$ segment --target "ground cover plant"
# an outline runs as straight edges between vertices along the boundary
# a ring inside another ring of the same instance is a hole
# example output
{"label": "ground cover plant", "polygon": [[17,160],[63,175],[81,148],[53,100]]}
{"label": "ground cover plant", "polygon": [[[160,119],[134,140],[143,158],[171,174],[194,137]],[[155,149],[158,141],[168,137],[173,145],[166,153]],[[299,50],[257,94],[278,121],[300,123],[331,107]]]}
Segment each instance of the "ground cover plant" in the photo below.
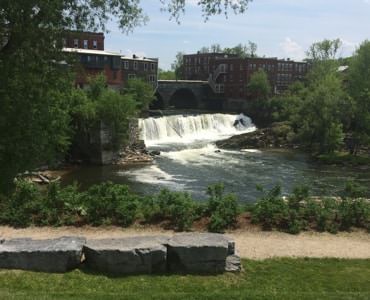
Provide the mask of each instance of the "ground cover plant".
{"label": "ground cover plant", "polygon": [[309,259],[270,259],[262,261],[242,260],[244,271],[239,274],[226,274],[214,276],[178,275],[155,275],[116,277],[108,277],[102,274],[90,273],[86,270],[82,269],[63,274],[50,274],[20,271],[0,270],[0,299],[140,299],[282,299],[369,299],[370,295],[370,260]]}
{"label": "ground cover plant", "polygon": [[188,192],[175,192],[165,189],[151,196],[142,196],[131,192],[128,186],[108,182],[95,185],[84,191],[79,191],[77,184],[63,187],[56,183],[51,184],[44,190],[31,183],[19,179],[14,190],[9,196],[0,197],[0,224],[17,227],[38,226],[50,226],[113,225],[127,227],[136,222],[144,224],[160,224],[166,228],[181,231],[187,231],[191,230],[195,221],[202,220],[209,232],[223,232],[228,229],[232,229],[237,226],[238,218],[244,218],[246,214],[251,217],[253,223],[260,225],[265,230],[278,230],[294,234],[307,230],[327,231],[333,233],[359,228],[370,230],[370,201],[365,197],[368,191],[364,188],[353,183],[348,183],[343,192],[342,197],[310,197],[308,187],[296,187],[290,196],[283,197],[280,185],[268,191],[261,190],[263,195],[255,204],[241,205],[235,195],[225,193],[225,186],[220,183],[207,187],[207,199],[194,200]]}

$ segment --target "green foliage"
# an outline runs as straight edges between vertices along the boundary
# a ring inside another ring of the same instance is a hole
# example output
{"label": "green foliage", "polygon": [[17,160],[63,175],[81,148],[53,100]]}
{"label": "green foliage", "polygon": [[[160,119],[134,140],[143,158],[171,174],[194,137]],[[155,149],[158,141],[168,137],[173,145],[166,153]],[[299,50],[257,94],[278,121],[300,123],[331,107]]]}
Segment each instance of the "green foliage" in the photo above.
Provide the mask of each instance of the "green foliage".
{"label": "green foliage", "polygon": [[171,64],[171,69],[175,74],[175,79],[178,80],[183,78],[184,74],[185,67],[183,59],[184,55],[184,53],[182,52],[178,52],[176,55],[175,61]]}
{"label": "green foliage", "polygon": [[354,227],[369,229],[370,221],[370,201],[360,198],[342,198],[344,199],[329,198],[317,199],[309,197],[309,191],[307,187],[296,187],[291,195],[284,199],[281,195],[281,190],[280,186],[275,186],[272,190],[265,192],[263,197],[257,203],[252,211],[252,221],[262,225],[263,229],[268,230],[276,229],[295,234],[310,227],[319,231],[327,231],[331,233],[336,233],[340,230],[349,230]]}
{"label": "green foliage", "polygon": [[250,81],[247,87],[248,91],[252,96],[254,98],[258,101],[259,100],[263,100],[268,98],[271,93],[271,86],[268,77],[267,73],[262,69],[259,69],[258,71],[252,74]]}
{"label": "green foliage", "polygon": [[143,213],[145,221],[150,222],[161,220],[169,220],[176,230],[181,231],[186,231],[190,229],[194,221],[197,217],[197,205],[188,193],[178,192],[173,192],[165,189],[160,191],[160,193],[144,200],[141,209]]}
{"label": "green foliage", "polygon": [[129,95],[132,96],[133,101],[135,101],[138,110],[143,110],[148,109],[149,106],[151,102],[155,99],[153,87],[152,85],[140,79],[132,79],[130,80],[129,80],[123,92],[125,95]]}
{"label": "green foliage", "polygon": [[344,136],[343,129],[343,120],[346,113],[345,109],[346,105],[344,104],[347,99],[343,91],[341,82],[338,77],[333,74],[329,74],[321,78],[320,82],[315,82],[309,86],[305,99],[302,101],[297,113],[291,116],[291,121],[297,133],[297,139],[301,144],[306,145],[311,152],[324,153],[331,153],[338,149],[343,143]]}
{"label": "green foliage", "polygon": [[353,116],[350,130],[352,134],[352,139],[350,147],[351,154],[357,154],[361,147],[362,146],[370,146],[370,70],[370,41],[366,40],[361,45],[355,54],[349,65],[348,84],[349,95],[353,98],[354,103]]}
{"label": "green foliage", "polygon": [[93,186],[83,195],[83,202],[86,208],[86,218],[87,222],[94,225],[111,224],[115,224],[123,226],[128,226],[132,224],[136,218],[138,212],[139,202],[138,197],[130,192],[128,187],[124,185],[118,185],[108,182]]}
{"label": "green foliage", "polygon": [[[100,127],[102,122],[110,130],[112,139],[112,149],[120,149],[127,139],[129,123],[130,118],[134,117],[138,112],[137,107],[144,105],[144,101],[148,101],[149,97],[146,90],[147,86],[138,81],[130,85],[128,90],[123,95],[117,91],[108,88],[106,84],[106,80],[103,73],[95,77],[89,79],[89,89],[85,90],[75,89],[72,94],[72,102],[73,106],[71,110],[72,121],[72,126],[75,134],[74,145],[78,145],[78,148],[83,151],[86,146],[85,140],[95,130]],[[138,96],[142,96],[143,102],[138,102]]]}
{"label": "green foliage", "polygon": [[239,209],[235,195],[232,194],[224,195],[224,186],[221,182],[217,184],[208,187],[207,192],[209,197],[207,205],[207,212],[210,216],[210,220],[208,228],[211,232],[222,232],[226,229],[236,224],[236,219],[239,213]]}
{"label": "green foliage", "polygon": [[172,70],[165,70],[159,69],[159,80],[174,80],[176,79],[176,75],[174,71]]}

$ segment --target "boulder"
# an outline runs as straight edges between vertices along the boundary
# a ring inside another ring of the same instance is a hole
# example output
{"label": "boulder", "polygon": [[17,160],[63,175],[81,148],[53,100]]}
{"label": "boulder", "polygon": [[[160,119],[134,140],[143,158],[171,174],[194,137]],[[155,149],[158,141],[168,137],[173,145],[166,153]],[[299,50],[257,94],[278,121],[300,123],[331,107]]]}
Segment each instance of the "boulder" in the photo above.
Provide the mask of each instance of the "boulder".
{"label": "boulder", "polygon": [[165,272],[166,270],[166,266],[167,250],[165,245],[168,241],[168,237],[154,236],[150,237],[143,236],[145,237],[133,237],[118,239],[89,240],[84,248],[85,262],[90,269],[106,273],[117,274],[147,274]]}
{"label": "boulder", "polygon": [[198,273],[221,273],[225,271],[227,256],[235,254],[235,243],[222,234],[202,233],[188,233],[186,234],[179,234],[170,239],[168,243],[167,262],[169,272]]}
{"label": "boulder", "polygon": [[59,273],[66,272],[78,267],[81,262],[83,245],[87,241],[83,238],[75,237],[62,237],[57,239],[35,240],[27,238],[28,239],[22,239],[4,240],[0,242],[0,268],[9,269],[18,269],[35,271]]}

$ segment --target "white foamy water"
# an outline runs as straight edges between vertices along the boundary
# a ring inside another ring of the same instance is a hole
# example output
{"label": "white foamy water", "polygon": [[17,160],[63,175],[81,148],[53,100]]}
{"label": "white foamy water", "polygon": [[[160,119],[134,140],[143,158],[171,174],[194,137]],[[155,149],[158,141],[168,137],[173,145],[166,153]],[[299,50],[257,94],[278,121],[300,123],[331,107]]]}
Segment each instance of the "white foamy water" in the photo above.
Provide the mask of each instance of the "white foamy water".
{"label": "white foamy water", "polygon": [[225,157],[225,153],[238,153],[238,151],[222,150],[218,149],[215,144],[207,144],[206,146],[199,148],[192,148],[180,150],[178,151],[162,152],[162,156],[178,163],[185,165],[191,163],[200,166],[214,165],[218,161],[223,161],[227,160],[228,164],[238,163],[238,161],[229,157]]}
{"label": "white foamy water", "polygon": [[[190,115],[177,115],[154,118],[153,117],[139,120],[139,125],[143,139],[148,146],[160,144],[167,144],[174,143],[189,144],[198,141],[214,141],[231,136],[253,131],[256,129],[249,118],[243,115],[219,114],[203,114],[194,116]],[[238,120],[238,124],[234,125],[236,120]]]}

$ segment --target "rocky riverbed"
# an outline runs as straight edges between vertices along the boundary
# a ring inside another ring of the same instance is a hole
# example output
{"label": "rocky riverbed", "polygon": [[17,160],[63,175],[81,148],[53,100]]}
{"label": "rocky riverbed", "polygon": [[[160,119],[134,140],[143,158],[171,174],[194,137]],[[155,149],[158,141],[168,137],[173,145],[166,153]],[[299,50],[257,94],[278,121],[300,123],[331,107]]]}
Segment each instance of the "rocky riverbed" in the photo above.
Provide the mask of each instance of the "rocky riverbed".
{"label": "rocky riverbed", "polygon": [[293,132],[291,126],[286,123],[275,123],[270,126],[272,127],[258,129],[255,131],[239,135],[234,136],[230,138],[216,142],[216,144],[219,148],[230,149],[246,149],[251,148],[255,149],[274,148],[298,148],[292,141],[293,137]]}

